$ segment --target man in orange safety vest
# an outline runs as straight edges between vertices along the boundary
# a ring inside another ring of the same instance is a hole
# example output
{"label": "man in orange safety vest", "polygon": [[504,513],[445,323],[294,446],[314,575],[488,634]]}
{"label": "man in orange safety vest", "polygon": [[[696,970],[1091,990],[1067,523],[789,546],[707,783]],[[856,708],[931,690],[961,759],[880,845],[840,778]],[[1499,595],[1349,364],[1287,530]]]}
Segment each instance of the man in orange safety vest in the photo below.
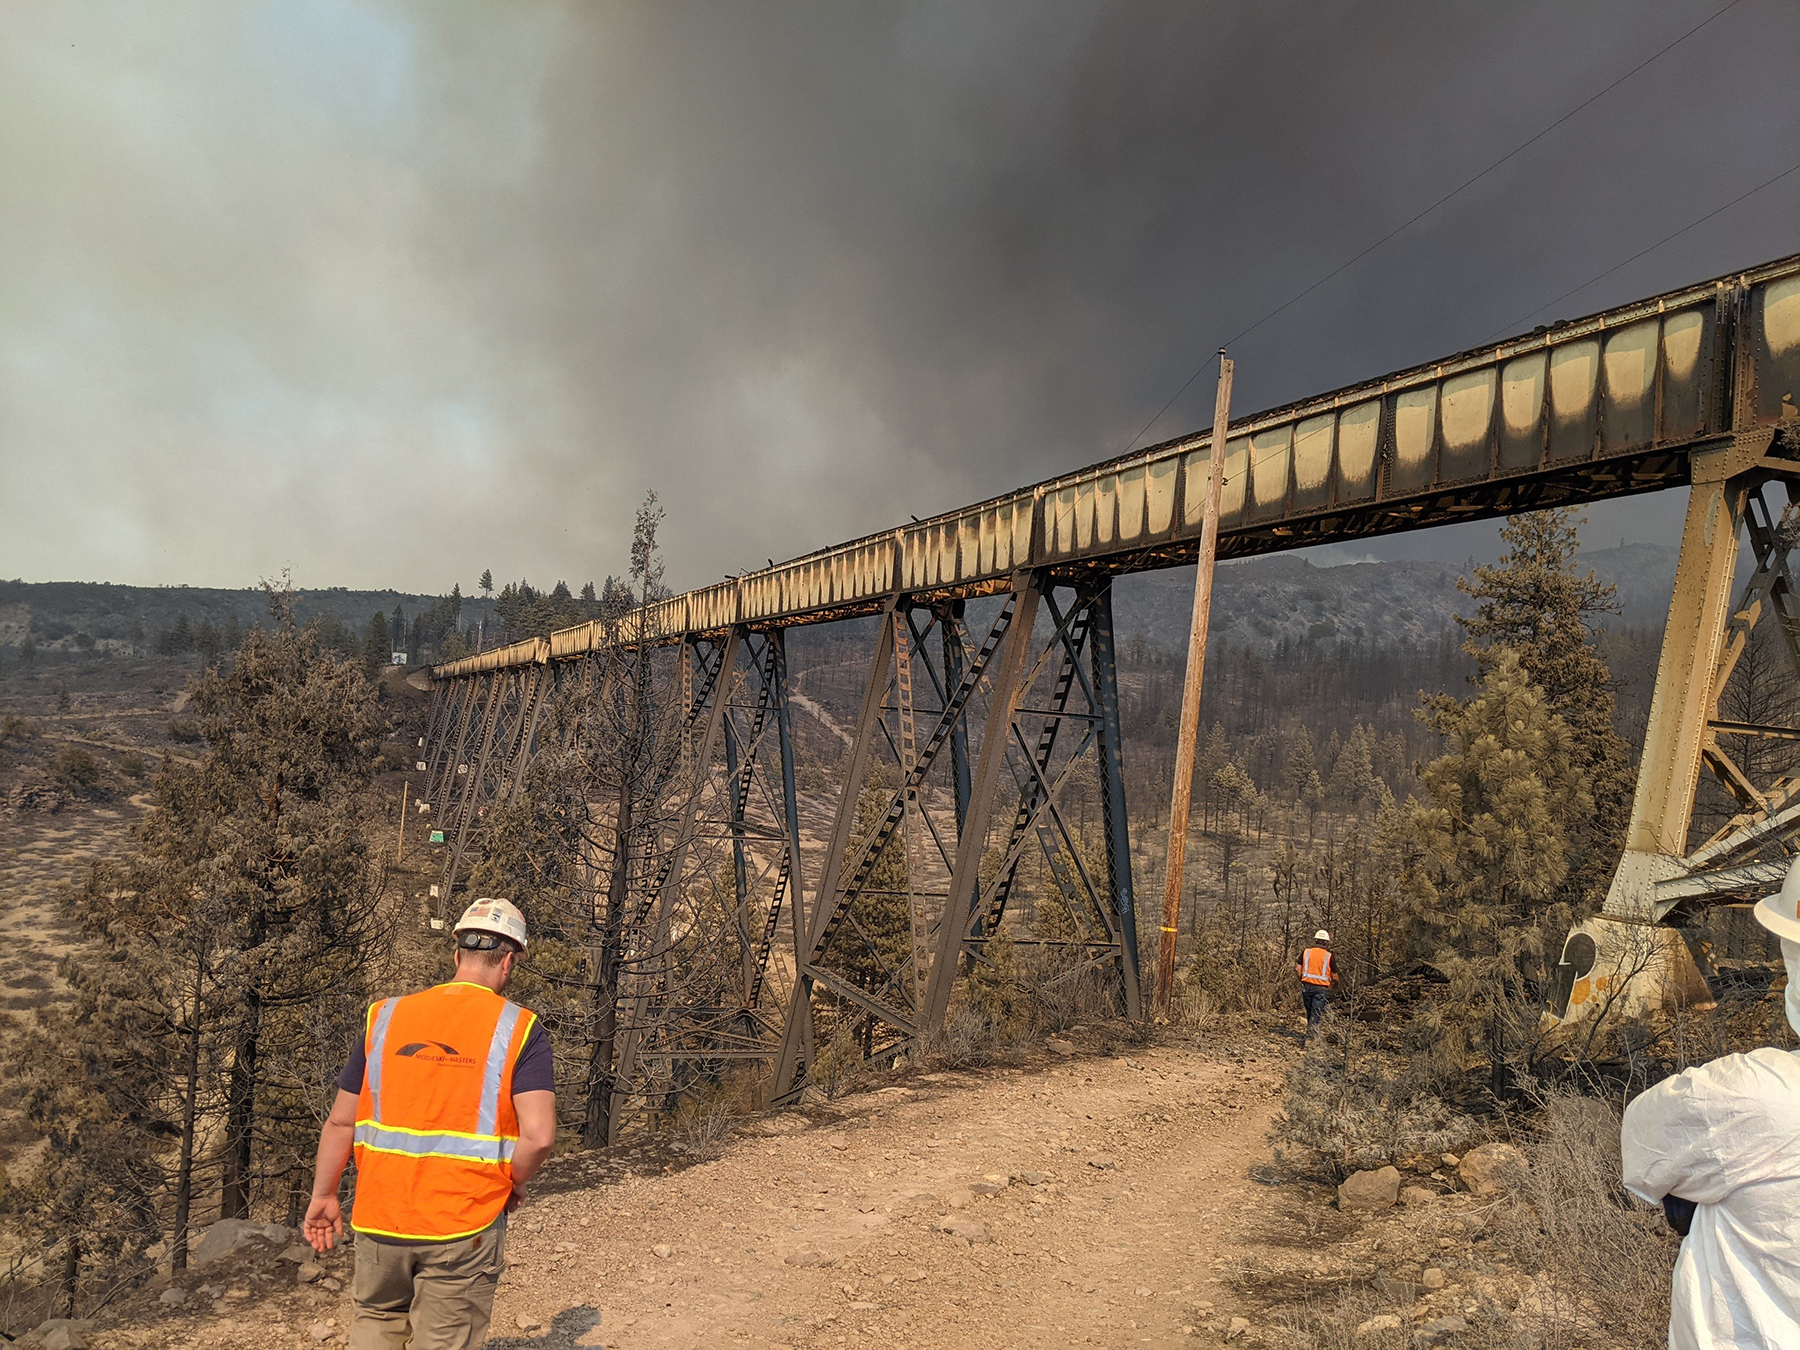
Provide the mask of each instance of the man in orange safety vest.
{"label": "man in orange safety vest", "polygon": [[302,1229],[307,1241],[322,1254],[344,1233],[338,1188],[353,1150],[358,1178],[352,1223],[357,1235],[349,1350],[459,1350],[484,1344],[504,1255],[505,1216],[518,1207],[528,1182],[552,1149],[555,1121],[551,1041],[534,1014],[502,997],[515,961],[528,944],[524,916],[509,900],[484,898],[470,905],[456,925],[455,979],[417,993],[376,1002],[367,1012],[363,1035],[339,1079],[335,1104],[321,1132],[312,1195]]}
{"label": "man in orange safety vest", "polygon": [[1313,944],[1303,951],[1296,966],[1307,1018],[1307,1040],[1312,1038],[1327,1009],[1330,989],[1337,983],[1338,978],[1334,960],[1330,948],[1331,937],[1327,930],[1322,929],[1315,932]]}

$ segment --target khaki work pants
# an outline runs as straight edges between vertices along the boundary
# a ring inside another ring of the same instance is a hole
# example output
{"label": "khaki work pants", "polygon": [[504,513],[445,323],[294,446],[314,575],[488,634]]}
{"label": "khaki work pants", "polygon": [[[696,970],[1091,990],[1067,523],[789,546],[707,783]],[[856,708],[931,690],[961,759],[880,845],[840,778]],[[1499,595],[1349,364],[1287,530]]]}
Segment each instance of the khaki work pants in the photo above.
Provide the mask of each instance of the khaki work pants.
{"label": "khaki work pants", "polygon": [[353,1287],[355,1314],[349,1336],[349,1350],[475,1350],[486,1342],[497,1282],[504,1265],[504,1220],[473,1238],[418,1247],[383,1243],[359,1234],[356,1242]]}

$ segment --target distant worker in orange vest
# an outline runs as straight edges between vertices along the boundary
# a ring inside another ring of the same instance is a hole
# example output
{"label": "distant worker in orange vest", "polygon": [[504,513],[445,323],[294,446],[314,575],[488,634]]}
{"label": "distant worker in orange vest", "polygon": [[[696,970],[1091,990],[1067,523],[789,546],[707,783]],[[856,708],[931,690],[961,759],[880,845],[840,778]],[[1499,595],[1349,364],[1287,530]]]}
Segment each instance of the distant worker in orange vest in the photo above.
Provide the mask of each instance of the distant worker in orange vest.
{"label": "distant worker in orange vest", "polygon": [[525,917],[509,900],[484,898],[470,905],[456,925],[455,977],[451,982],[373,1004],[366,1015],[364,1035],[339,1078],[336,1102],[321,1132],[311,1201],[302,1227],[306,1240],[322,1254],[344,1233],[337,1188],[353,1149],[358,1178],[352,1223],[357,1235],[349,1350],[470,1350],[485,1343],[503,1257],[505,1217],[520,1205],[528,1181],[549,1154],[556,1130],[551,1040],[534,1014],[502,997],[515,961],[528,945]]}
{"label": "distant worker in orange vest", "polygon": [[1302,952],[1296,967],[1307,1017],[1307,1039],[1311,1039],[1327,1010],[1330,990],[1338,981],[1334,959],[1329,947],[1332,938],[1327,930],[1322,929],[1315,932],[1313,944]]}

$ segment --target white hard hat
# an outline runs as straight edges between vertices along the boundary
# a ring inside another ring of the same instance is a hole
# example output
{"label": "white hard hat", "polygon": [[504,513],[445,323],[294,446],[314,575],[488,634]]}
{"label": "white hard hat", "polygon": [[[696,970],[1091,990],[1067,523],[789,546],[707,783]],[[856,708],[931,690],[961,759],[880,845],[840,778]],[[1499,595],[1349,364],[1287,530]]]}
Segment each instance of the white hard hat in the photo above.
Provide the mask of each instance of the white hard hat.
{"label": "white hard hat", "polygon": [[1327,930],[1321,929],[1314,934],[1314,941],[1327,942],[1331,941],[1331,935]]}
{"label": "white hard hat", "polygon": [[1754,917],[1764,928],[1782,938],[1800,943],[1800,857],[1790,867],[1778,894],[1766,897],[1757,903],[1754,909]]}
{"label": "white hard hat", "polygon": [[508,899],[483,897],[476,900],[467,908],[452,930],[458,934],[468,931],[488,932],[510,939],[523,949],[527,946],[527,928],[524,914]]}

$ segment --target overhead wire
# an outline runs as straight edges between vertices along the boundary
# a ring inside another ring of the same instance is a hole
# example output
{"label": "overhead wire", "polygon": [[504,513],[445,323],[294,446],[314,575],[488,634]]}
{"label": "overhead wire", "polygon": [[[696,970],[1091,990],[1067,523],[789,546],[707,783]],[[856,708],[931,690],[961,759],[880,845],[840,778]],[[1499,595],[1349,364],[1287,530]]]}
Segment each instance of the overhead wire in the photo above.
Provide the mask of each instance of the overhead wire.
{"label": "overhead wire", "polygon": [[1786,178],[1800,171],[1800,161],[1727,202],[1719,206],[1542,305],[1497,329],[1483,340],[1484,344],[1515,330],[1531,319],[1665,245]]}
{"label": "overhead wire", "polygon": [[[1710,211],[1535,309],[1489,334],[1479,345],[1484,345],[1517,331],[1523,323],[1645,256],[1720,214],[1738,205],[1786,178],[1800,172],[1800,161],[1727,202]],[[1259,458],[1247,459],[1247,469],[1251,470],[1285,453],[1285,449],[1278,448]]]}
{"label": "overhead wire", "polygon": [[[1220,350],[1231,346],[1338,276],[1483,179],[1622,84],[1740,4],[1743,0],[1729,0],[1721,7],[1520,144],[1292,296],[1219,345]],[[1210,365],[1210,360],[1201,362],[1177,390],[1126,444],[1127,454],[1170,409]]]}
{"label": "overhead wire", "polygon": [[[1642,249],[1517,319],[1495,330],[1482,340],[1482,346],[1515,332],[1528,320],[1598,282],[1788,177],[1800,172],[1800,161]],[[1260,457],[1247,460],[1246,468],[1251,470],[1287,452],[1281,447]]]}

